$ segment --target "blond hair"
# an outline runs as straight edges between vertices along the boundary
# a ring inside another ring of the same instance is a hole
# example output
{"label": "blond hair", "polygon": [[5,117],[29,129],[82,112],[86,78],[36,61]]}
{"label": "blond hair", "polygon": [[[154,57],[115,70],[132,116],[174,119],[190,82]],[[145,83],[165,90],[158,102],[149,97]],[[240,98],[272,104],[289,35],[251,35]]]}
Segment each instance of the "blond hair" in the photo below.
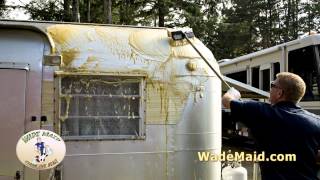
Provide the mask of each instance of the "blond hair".
{"label": "blond hair", "polygon": [[277,79],[278,79],[279,85],[284,92],[285,98],[286,100],[294,103],[298,103],[301,100],[305,93],[306,87],[305,83],[301,77],[293,73],[287,72],[281,72],[276,75]]}

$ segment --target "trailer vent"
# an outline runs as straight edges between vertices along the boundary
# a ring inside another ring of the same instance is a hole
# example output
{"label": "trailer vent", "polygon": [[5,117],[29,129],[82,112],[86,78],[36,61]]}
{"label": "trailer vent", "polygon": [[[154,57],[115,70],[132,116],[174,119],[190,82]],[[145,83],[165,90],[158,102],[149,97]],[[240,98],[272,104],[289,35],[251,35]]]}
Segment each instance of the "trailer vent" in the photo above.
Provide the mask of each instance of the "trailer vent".
{"label": "trailer vent", "polygon": [[88,75],[70,75],[66,76],[61,76],[59,86],[59,117],[61,124],[61,135],[66,139],[74,139],[78,140],[85,139],[138,139],[144,137],[143,123],[144,121],[144,102],[143,98],[144,82],[144,77],[101,76],[97,75],[92,76]]}

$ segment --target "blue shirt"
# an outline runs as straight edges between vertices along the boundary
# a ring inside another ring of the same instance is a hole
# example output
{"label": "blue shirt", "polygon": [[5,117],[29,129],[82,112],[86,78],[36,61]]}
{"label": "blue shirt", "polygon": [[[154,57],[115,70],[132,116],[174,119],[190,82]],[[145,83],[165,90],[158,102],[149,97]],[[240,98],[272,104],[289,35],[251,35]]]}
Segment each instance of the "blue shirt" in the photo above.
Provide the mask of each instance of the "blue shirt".
{"label": "blue shirt", "polygon": [[262,180],[286,180],[290,179],[303,180],[317,180],[317,172],[316,157],[318,149],[320,149],[320,117],[301,108],[290,102],[280,102],[272,106],[270,104],[254,101],[231,101],[231,114],[233,118],[245,124],[250,129],[252,134],[255,139],[257,145],[258,151],[264,151],[266,158],[273,154],[296,154],[296,162],[260,162],[261,174]]}
{"label": "blue shirt", "polygon": [[38,150],[39,150],[41,155],[44,155],[44,148],[45,150],[44,142],[38,142],[34,145],[36,145]]}

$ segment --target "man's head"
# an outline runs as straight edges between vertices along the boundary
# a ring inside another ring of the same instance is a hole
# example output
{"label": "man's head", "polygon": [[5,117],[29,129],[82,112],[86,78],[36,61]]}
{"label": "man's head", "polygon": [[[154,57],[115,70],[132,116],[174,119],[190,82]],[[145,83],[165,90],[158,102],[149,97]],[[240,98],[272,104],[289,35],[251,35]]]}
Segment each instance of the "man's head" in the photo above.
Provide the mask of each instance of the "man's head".
{"label": "man's head", "polygon": [[275,81],[271,83],[270,96],[269,100],[272,105],[282,101],[287,101],[292,102],[296,104],[299,102],[304,95],[306,87],[305,83],[304,82],[301,77],[295,74],[288,72],[281,72],[276,75],[276,78],[277,77]]}
{"label": "man's head", "polygon": [[41,142],[41,140],[42,142],[41,137],[37,137],[37,142]]}

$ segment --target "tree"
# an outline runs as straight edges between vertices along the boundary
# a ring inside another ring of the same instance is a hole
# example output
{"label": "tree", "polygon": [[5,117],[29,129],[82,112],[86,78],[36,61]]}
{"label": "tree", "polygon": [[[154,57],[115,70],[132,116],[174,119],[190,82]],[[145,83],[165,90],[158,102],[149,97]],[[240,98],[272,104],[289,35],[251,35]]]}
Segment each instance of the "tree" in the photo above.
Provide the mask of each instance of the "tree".
{"label": "tree", "polygon": [[87,22],[91,22],[91,0],[87,0]]}
{"label": "tree", "polygon": [[104,15],[105,21],[103,22],[110,24],[112,23],[112,0],[104,0],[104,6],[103,4],[104,11],[103,9],[104,13]]}
{"label": "tree", "polygon": [[2,17],[4,13],[5,9],[5,2],[6,4],[5,0],[0,0],[0,17]]}
{"label": "tree", "polygon": [[74,22],[80,22],[80,12],[79,8],[80,8],[79,0],[72,0],[72,18]]}
{"label": "tree", "polygon": [[280,0],[267,0],[265,1],[261,1],[258,6],[259,14],[259,15],[256,21],[256,25],[258,30],[259,36],[262,38],[259,42],[259,48],[267,48],[272,46],[278,43],[282,42],[281,39],[281,31],[278,30],[281,28],[280,23],[281,23],[280,19],[280,15],[281,13],[279,8],[281,4]]}
{"label": "tree", "polygon": [[149,0],[143,0],[141,5],[143,5],[139,8],[138,19],[140,18],[141,19],[137,22],[144,24],[145,25],[151,25],[153,21],[153,26],[157,26],[162,27],[167,26],[169,25],[165,22],[171,22],[173,17],[169,14],[175,9],[173,8],[169,8],[175,6],[175,1],[171,0],[153,0],[147,1]]}
{"label": "tree", "polygon": [[312,14],[314,15],[314,19],[313,17],[315,23],[314,28],[315,26],[315,30],[316,28],[319,33],[320,25],[320,4],[318,0],[309,0],[312,5]]}
{"label": "tree", "polygon": [[231,0],[231,6],[224,5],[221,11],[222,17],[218,26],[217,31],[215,35],[215,45],[212,49],[214,53],[218,59],[223,58],[231,58],[246,54],[251,52],[257,50],[258,33],[257,24],[257,18],[259,17],[260,11],[261,1],[241,0]]}
{"label": "tree", "polygon": [[146,18],[145,16],[140,14],[142,9],[145,7],[145,3],[144,0],[117,0],[119,1],[115,1],[113,9],[114,8],[115,10],[113,15],[114,17],[114,21],[119,24],[128,25],[135,25],[139,24],[139,23],[143,25],[150,24],[152,20],[149,19],[148,16]]}
{"label": "tree", "polygon": [[30,14],[31,18],[31,19],[36,20],[55,21],[62,21],[63,19],[63,15],[64,11],[63,10],[63,6],[62,2],[54,0],[31,0],[25,7],[26,11]]}
{"label": "tree", "polygon": [[[210,48],[218,59],[225,58],[232,58],[295,39],[305,32],[309,32],[320,29],[320,3],[316,0],[207,0],[100,0],[62,0],[58,1],[50,0],[32,0],[26,7],[32,18],[36,20],[75,21],[79,20],[79,13],[81,18],[81,22],[106,23],[129,25],[140,25],[170,27],[191,27],[197,37],[203,41],[206,46]],[[0,8],[3,3],[5,0],[0,0]]]}
{"label": "tree", "polygon": [[299,24],[301,24],[302,30],[302,31],[306,33],[310,33],[319,29],[320,17],[320,3],[315,0],[309,0],[307,1],[302,3],[301,6],[303,10],[302,12],[303,16],[299,19]]}
{"label": "tree", "polygon": [[70,9],[71,5],[71,1],[69,0],[64,0],[63,5],[63,12],[64,16],[63,17],[63,21],[72,21],[71,7]]}
{"label": "tree", "polygon": [[301,32],[301,27],[299,23],[299,17],[301,14],[301,8],[299,7],[301,4],[300,0],[282,0],[283,8],[283,17],[281,20],[283,23],[283,27],[282,25],[283,30],[282,34],[285,42],[292,40],[297,39],[299,35],[299,32]]}

